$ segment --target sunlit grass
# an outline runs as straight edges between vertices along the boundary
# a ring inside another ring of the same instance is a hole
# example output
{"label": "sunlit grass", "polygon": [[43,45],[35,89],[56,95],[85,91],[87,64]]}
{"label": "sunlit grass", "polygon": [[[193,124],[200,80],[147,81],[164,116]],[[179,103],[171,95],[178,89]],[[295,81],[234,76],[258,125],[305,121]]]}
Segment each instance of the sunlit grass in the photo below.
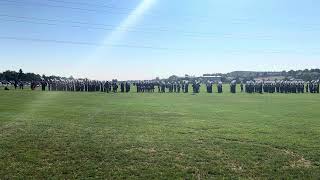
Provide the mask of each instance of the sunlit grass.
{"label": "sunlit grass", "polygon": [[169,179],[184,178],[240,177],[247,178],[280,178],[315,179],[320,176],[320,114],[319,95],[303,94],[256,94],[252,95],[244,94],[210,94],[202,93],[197,95],[187,94],[138,94],[134,93],[124,94],[85,93],[25,91],[4,91],[0,90],[0,177],[7,178],[33,177],[37,179],[54,178],[64,178],[68,179],[98,177],[107,179],[120,178],[142,178],[146,179],[157,178]]}

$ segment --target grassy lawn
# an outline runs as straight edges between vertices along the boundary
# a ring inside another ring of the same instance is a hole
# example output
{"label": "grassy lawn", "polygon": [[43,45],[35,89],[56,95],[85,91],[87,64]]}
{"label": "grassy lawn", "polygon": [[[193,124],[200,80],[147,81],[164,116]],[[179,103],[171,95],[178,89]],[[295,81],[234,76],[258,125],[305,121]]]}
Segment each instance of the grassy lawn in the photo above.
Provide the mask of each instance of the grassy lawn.
{"label": "grassy lawn", "polygon": [[320,95],[304,94],[235,94],[211,94],[201,93],[197,95],[187,94],[138,94],[134,93],[122,94],[55,92],[6,91],[0,90],[0,179],[13,178],[33,178],[37,179],[56,178],[63,178],[67,179],[82,178],[125,179],[129,178],[154,179],[197,179],[218,178],[222,177],[233,178],[237,177],[258,179],[263,178],[316,179],[320,177]]}

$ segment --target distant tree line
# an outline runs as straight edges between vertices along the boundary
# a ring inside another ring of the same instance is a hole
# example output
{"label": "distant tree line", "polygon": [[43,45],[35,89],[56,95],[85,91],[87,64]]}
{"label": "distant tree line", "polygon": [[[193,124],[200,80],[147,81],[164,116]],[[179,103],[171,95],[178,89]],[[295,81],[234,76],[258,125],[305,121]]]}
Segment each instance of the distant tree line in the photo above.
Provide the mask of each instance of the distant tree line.
{"label": "distant tree line", "polygon": [[320,79],[320,69],[310,69],[312,70],[304,69],[306,70],[302,70],[294,71],[292,70],[287,72],[286,77],[286,78],[290,78],[301,79],[307,81],[318,79]]}
{"label": "distant tree line", "polygon": [[[268,77],[274,77],[285,80],[296,79],[307,81],[316,80],[320,79],[320,69],[306,69],[302,70],[293,71],[295,70],[276,72],[266,72],[244,71],[236,71],[224,74],[221,73],[213,74],[220,77],[222,82],[229,82],[233,80],[237,80],[239,82],[243,81],[244,82],[249,80],[253,80],[257,78],[261,78],[268,79]],[[22,69],[18,71],[12,71],[8,70],[0,73],[0,81],[22,81],[29,82],[33,81],[50,80],[71,80],[75,79],[72,76],[68,78],[64,77],[56,76],[49,76],[41,75],[33,73],[24,73]],[[191,77],[187,76],[182,78],[174,75],[166,79],[161,79],[164,81],[190,80],[197,80],[201,81],[201,77]]]}
{"label": "distant tree line", "polygon": [[225,80],[229,81],[233,79],[237,80],[238,82],[242,81],[246,81],[253,80],[259,78],[267,79],[270,78],[274,78],[280,80],[286,80],[295,79],[307,81],[316,80],[320,79],[320,69],[306,69],[304,70],[299,70],[293,71],[295,70],[276,72],[265,72],[245,71],[235,71],[230,73],[224,74],[220,74],[223,78]]}
{"label": "distant tree line", "polygon": [[0,74],[0,80],[3,81],[11,81],[9,82],[16,81],[22,81],[26,82],[37,81],[53,79],[59,80],[66,79],[70,79],[68,78],[56,76],[48,76],[42,75],[42,76],[38,74],[32,73],[24,73],[22,69],[21,68],[18,72],[9,70],[5,71],[1,73]]}
{"label": "distant tree line", "polygon": [[33,73],[25,73],[20,69],[18,72],[14,71],[12,71],[8,70],[1,73],[0,74],[0,78],[3,82],[3,80],[8,81],[37,81],[41,80],[41,76],[37,74]]}

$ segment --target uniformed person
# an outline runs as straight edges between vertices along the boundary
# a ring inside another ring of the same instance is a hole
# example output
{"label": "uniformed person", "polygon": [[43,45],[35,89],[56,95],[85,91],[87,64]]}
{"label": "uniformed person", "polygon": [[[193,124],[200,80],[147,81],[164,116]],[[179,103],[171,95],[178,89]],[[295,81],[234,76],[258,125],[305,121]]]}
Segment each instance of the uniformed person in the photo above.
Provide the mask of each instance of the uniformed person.
{"label": "uniformed person", "polygon": [[42,91],[45,91],[46,90],[47,82],[43,80],[41,82]]}
{"label": "uniformed person", "polygon": [[115,81],[113,84],[113,92],[116,93],[117,93],[118,87],[117,83]]}
{"label": "uniformed person", "polygon": [[124,82],[121,82],[120,87],[121,93],[124,93],[125,91],[125,86]]}
{"label": "uniformed person", "polygon": [[22,91],[24,89],[24,85],[22,81],[20,81],[19,86]]}
{"label": "uniformed person", "polygon": [[179,81],[177,84],[177,93],[180,93],[181,89],[181,85]]}
{"label": "uniformed person", "polygon": [[125,85],[126,89],[126,93],[130,92],[130,90],[131,86],[129,82],[126,82]]}
{"label": "uniformed person", "polygon": [[209,81],[208,81],[206,85],[207,89],[207,93],[213,93],[213,83]]}
{"label": "uniformed person", "polygon": [[230,88],[231,93],[236,93],[236,80],[232,80],[234,81],[231,81]]}
{"label": "uniformed person", "polygon": [[188,93],[189,91],[189,82],[185,82],[184,87],[184,93]]}
{"label": "uniformed person", "polygon": [[220,80],[220,82],[218,82],[217,89],[218,89],[218,93],[223,93],[223,84]]}
{"label": "uniformed person", "polygon": [[15,90],[16,90],[18,86],[18,83],[15,79],[14,86]]}

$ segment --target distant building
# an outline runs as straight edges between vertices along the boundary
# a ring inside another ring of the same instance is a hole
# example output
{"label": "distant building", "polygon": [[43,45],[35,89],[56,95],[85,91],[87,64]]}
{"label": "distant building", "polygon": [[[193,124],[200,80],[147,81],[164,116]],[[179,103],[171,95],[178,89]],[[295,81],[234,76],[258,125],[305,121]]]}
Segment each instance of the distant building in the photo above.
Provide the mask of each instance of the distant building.
{"label": "distant building", "polygon": [[221,81],[222,76],[211,74],[205,74],[200,78],[204,81],[202,82],[212,81],[217,82]]}

